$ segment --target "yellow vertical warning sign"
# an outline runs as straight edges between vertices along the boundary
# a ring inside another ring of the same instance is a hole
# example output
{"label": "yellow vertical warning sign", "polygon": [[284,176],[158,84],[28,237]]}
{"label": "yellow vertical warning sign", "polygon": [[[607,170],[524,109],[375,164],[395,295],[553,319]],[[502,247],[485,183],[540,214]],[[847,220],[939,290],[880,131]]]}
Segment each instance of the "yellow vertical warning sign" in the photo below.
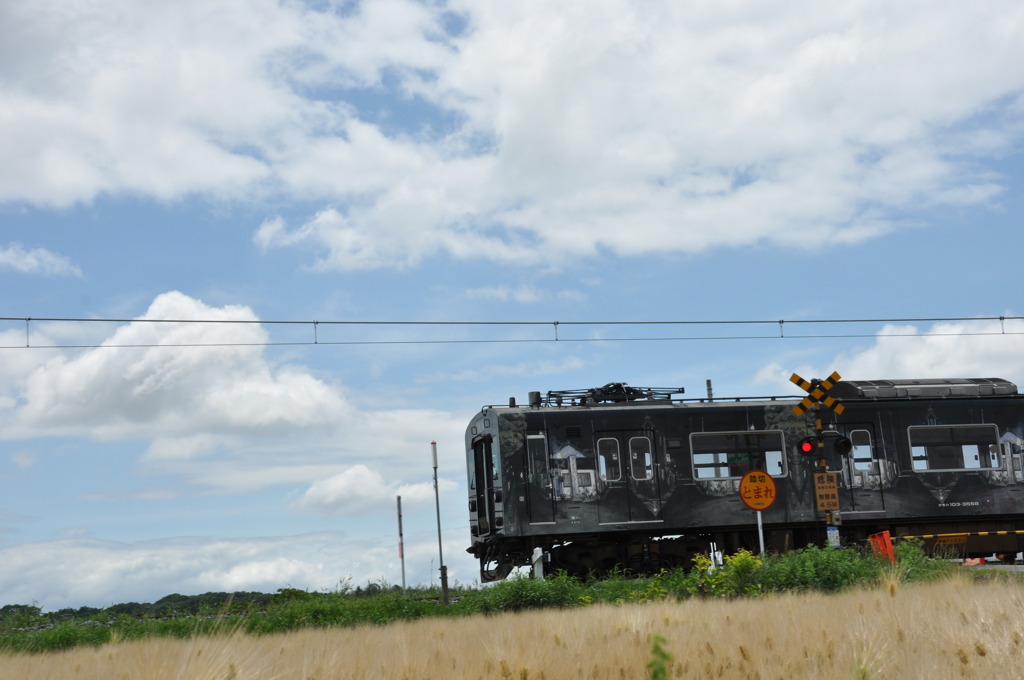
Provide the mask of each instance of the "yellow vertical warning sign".
{"label": "yellow vertical warning sign", "polygon": [[839,503],[838,486],[838,474],[833,472],[822,472],[818,473],[814,473],[815,493],[817,502],[817,509],[820,511],[831,511],[840,509]]}

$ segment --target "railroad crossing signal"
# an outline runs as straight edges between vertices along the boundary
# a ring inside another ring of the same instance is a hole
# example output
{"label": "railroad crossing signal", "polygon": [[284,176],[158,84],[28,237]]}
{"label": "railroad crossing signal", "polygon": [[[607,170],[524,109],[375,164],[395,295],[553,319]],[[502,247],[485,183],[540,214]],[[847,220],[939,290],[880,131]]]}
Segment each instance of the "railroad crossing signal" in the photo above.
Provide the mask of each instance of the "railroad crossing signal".
{"label": "railroad crossing signal", "polygon": [[791,376],[790,381],[808,392],[808,396],[803,399],[798,405],[794,406],[792,410],[796,416],[801,416],[816,403],[824,404],[839,416],[845,409],[844,405],[834,398],[827,395],[828,391],[842,378],[835,370],[827,379],[820,381],[807,381],[795,373]]}
{"label": "railroad crossing signal", "polygon": [[826,433],[819,432],[817,435],[806,437],[800,440],[798,444],[798,451],[805,456],[812,456],[819,455],[825,445],[829,444],[832,452],[842,456],[848,456],[851,452],[853,447],[850,439],[836,432]]}
{"label": "railroad crossing signal", "polygon": [[816,455],[818,447],[818,437],[805,437],[798,443],[798,449],[801,454],[809,456]]}

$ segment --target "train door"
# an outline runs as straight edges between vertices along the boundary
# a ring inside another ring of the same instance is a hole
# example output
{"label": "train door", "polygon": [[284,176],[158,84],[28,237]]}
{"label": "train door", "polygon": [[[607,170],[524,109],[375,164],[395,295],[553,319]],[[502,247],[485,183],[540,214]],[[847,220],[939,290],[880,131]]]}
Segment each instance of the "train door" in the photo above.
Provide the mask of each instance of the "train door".
{"label": "train door", "polygon": [[842,474],[849,493],[850,511],[858,513],[863,512],[882,512],[885,508],[883,491],[891,474],[890,467],[881,452],[881,447],[873,433],[873,428],[870,424],[855,425],[849,432],[849,437],[852,447],[842,464]]}
{"label": "train door", "polygon": [[491,434],[484,434],[475,438],[472,443],[474,462],[474,473],[471,482],[471,509],[476,511],[478,535],[485,536],[494,533],[495,528],[495,505],[494,482],[497,477],[493,459],[493,452],[492,448],[493,438]]}
{"label": "train door", "polygon": [[568,501],[575,503],[592,501],[596,499],[597,492],[595,480],[594,460],[569,443],[565,443],[551,454],[551,465],[554,476],[555,502]]}
{"label": "train door", "polygon": [[662,508],[657,470],[658,461],[650,432],[616,432],[599,434],[596,443],[598,476],[605,489],[599,508],[599,522],[612,523],[632,521],[660,521]]}
{"label": "train door", "polygon": [[1022,450],[1019,443],[1020,439],[1015,433],[1005,432],[1000,439],[1005,459],[1009,462],[1009,470],[1011,474],[1011,483],[1019,484],[1024,481],[1024,460],[1022,460]]}
{"label": "train door", "polygon": [[598,519],[600,523],[609,524],[629,521],[628,485],[628,469],[625,463],[625,457],[621,441],[622,437],[616,433],[604,433],[597,437],[595,447],[597,454],[598,479],[605,491],[598,505]]}
{"label": "train door", "polygon": [[649,433],[635,433],[628,437],[629,462],[632,493],[630,497],[630,521],[642,521],[661,520],[662,507],[659,483],[659,476],[656,471],[657,462],[652,438]]}
{"label": "train door", "polygon": [[528,500],[530,523],[555,523],[555,507],[557,490],[561,487],[560,471],[551,467],[549,458],[547,438],[543,433],[527,434],[527,461],[529,480],[529,491]]}

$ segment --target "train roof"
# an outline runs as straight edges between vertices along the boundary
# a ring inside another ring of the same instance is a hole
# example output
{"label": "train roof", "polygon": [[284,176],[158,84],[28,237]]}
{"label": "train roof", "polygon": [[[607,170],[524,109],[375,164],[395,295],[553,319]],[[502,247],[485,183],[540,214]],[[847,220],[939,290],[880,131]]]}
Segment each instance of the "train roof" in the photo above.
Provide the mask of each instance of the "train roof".
{"label": "train roof", "polygon": [[[918,379],[864,380],[839,380],[831,388],[827,394],[837,399],[854,400],[978,397],[1018,395],[1017,384],[1001,378],[959,378],[939,379]],[[710,403],[744,402],[800,398],[793,395],[784,396],[731,398],[717,397],[683,399],[675,396],[684,394],[683,388],[662,388],[632,387],[627,384],[617,382],[590,389],[549,391],[544,395],[539,392],[530,392],[529,407],[552,406],[591,406],[677,404],[687,402]],[[515,399],[510,399],[509,406],[515,408]]]}
{"label": "train roof", "polygon": [[829,393],[832,397],[844,399],[858,398],[873,399],[922,397],[998,396],[1018,394],[1018,389],[1014,383],[1000,378],[970,378],[968,379],[913,379],[891,380],[838,381]]}

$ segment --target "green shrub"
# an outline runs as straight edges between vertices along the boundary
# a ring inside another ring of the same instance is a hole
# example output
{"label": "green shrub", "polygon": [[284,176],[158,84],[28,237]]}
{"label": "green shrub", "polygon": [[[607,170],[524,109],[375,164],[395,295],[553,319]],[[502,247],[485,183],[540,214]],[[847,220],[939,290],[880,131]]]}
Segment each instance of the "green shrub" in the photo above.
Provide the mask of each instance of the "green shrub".
{"label": "green shrub", "polygon": [[669,666],[672,660],[672,656],[667,653],[663,648],[666,642],[665,638],[659,634],[652,635],[651,652],[651,658],[647,664],[650,680],[668,680],[669,676]]}
{"label": "green shrub", "polygon": [[811,590],[826,592],[837,592],[855,584],[876,581],[879,576],[881,563],[876,557],[854,547],[834,548],[821,548],[811,545],[802,549],[767,557],[760,571],[759,580],[763,590],[772,592]]}
{"label": "green shrub", "polygon": [[21,631],[5,634],[0,642],[3,648],[9,651],[28,653],[39,653],[67,649],[82,645],[92,645],[97,646],[111,641],[111,631],[105,626],[86,626],[75,623],[63,623],[56,626],[33,631]]}
{"label": "green shrub", "polygon": [[47,622],[42,616],[40,607],[33,605],[22,605],[14,604],[0,607],[0,631],[6,631],[18,629],[35,627]]}
{"label": "green shrub", "polygon": [[923,581],[947,574],[956,569],[955,565],[945,560],[932,558],[924,551],[922,539],[901,539],[894,544],[894,550],[897,560],[897,564],[903,576],[903,580],[910,581]]}
{"label": "green shrub", "polygon": [[561,608],[579,605],[582,597],[587,594],[585,586],[562,571],[555,575],[542,580],[520,575],[495,584],[481,591],[473,598],[476,611],[492,613],[551,607]]}
{"label": "green shrub", "polygon": [[709,555],[699,555],[693,559],[694,566],[685,577],[672,579],[670,583],[670,591],[678,597],[694,596],[715,597],[736,597],[757,595],[761,592],[760,573],[762,566],[762,559],[747,550],[742,549],[736,553],[724,557],[724,564],[713,568],[713,564]]}

